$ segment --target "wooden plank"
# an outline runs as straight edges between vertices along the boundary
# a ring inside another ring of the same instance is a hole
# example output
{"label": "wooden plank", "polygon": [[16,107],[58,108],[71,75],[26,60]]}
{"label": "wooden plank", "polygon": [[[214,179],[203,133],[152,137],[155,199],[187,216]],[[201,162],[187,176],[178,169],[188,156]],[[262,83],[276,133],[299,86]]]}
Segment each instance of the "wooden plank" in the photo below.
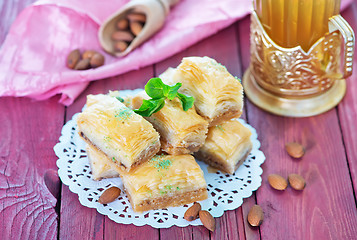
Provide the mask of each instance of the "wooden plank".
{"label": "wooden plank", "polygon": [[63,123],[64,107],[57,103],[58,98],[53,98],[44,102],[35,102],[29,99],[5,97],[7,98],[0,98],[0,123],[1,121],[0,130],[1,135],[0,143],[0,235],[2,239],[57,239],[57,215],[55,210],[56,198],[50,194],[58,192],[59,178],[48,178],[46,183],[51,184],[51,191],[46,187],[44,175],[49,176],[53,174],[46,172],[49,170],[56,171],[56,157],[52,149],[58,140]]}
{"label": "wooden plank", "polygon": [[[213,58],[222,64],[226,66],[228,70],[232,75],[240,77],[242,75],[237,44],[236,31],[234,26],[231,26],[204,40],[156,65],[157,76],[169,67],[176,67],[181,61],[183,57],[192,56],[208,56]],[[212,239],[237,239],[241,237],[245,234],[237,231],[243,228],[243,222],[238,220],[242,218],[241,216],[237,218],[236,214],[243,214],[238,210],[225,212],[223,216],[216,219],[217,228],[215,232],[210,234]],[[162,229],[160,233],[161,238],[166,239],[170,239],[174,237],[186,236],[190,236],[192,230],[192,239],[209,239],[209,232],[202,227],[188,227],[180,230],[174,227],[164,231]],[[181,235],[177,234],[179,231]]]}
{"label": "wooden plank", "polygon": [[[355,197],[356,199],[357,187],[357,134],[357,128],[356,124],[357,120],[357,94],[356,96],[357,88],[357,51],[355,51],[354,64],[354,71],[352,76],[347,79],[347,91],[345,96],[342,102],[338,106],[338,113],[340,122],[340,126],[342,130],[344,143],[345,148],[350,169],[351,176],[353,183],[354,187]],[[354,30],[356,35],[357,27],[357,3],[354,1],[352,6],[344,11],[342,15],[347,20]]]}
{"label": "wooden plank", "polygon": [[[78,200],[78,196],[70,192],[67,186],[63,186],[62,194],[61,217],[60,222],[60,239],[145,239],[159,239],[159,231],[149,226],[138,227],[132,224],[128,225],[115,223],[115,222],[97,212],[96,209],[90,209],[81,205]],[[71,106],[67,108],[66,121],[72,118],[75,113],[80,112],[86,100],[86,96],[89,94],[93,94],[106,93],[110,90],[117,90],[143,88],[148,79],[150,79],[153,75],[152,67],[148,67],[137,71],[133,71],[120,76],[93,82],[89,86],[78,98]],[[77,230],[81,228],[81,232]]]}
{"label": "wooden plank", "polygon": [[[238,22],[238,34],[240,59],[243,73],[246,70],[249,64],[250,60],[250,31],[250,16],[245,17],[245,18]],[[243,223],[245,235],[246,239],[252,240],[260,239],[259,227],[251,227],[247,221],[247,216],[251,207],[256,204],[256,193],[252,193],[254,194],[249,198],[244,200],[242,207],[242,218],[240,219]],[[245,97],[245,111],[247,116],[245,116],[248,123],[251,124],[248,114],[248,110],[249,100]],[[261,141],[259,134],[257,138]]]}
{"label": "wooden plank", "polygon": [[[261,148],[268,159],[263,165],[262,186],[257,192],[257,200],[265,212],[265,219],[263,224],[260,228],[262,239],[353,239],[357,233],[357,213],[343,145],[336,110],[332,110],[319,116],[307,118],[287,118],[272,115],[256,107],[248,101],[247,106],[247,117],[251,125],[257,129],[259,138],[262,144]],[[285,177],[291,173],[301,174],[307,181],[307,186],[304,191],[298,192],[289,188],[283,192],[279,192],[271,188],[267,182],[267,176],[272,173],[278,173]],[[284,150],[285,143],[290,141],[299,141],[307,147],[306,155],[299,161],[291,159]],[[249,28],[243,25],[240,29],[242,56],[244,69],[248,67],[249,57],[248,36]]]}

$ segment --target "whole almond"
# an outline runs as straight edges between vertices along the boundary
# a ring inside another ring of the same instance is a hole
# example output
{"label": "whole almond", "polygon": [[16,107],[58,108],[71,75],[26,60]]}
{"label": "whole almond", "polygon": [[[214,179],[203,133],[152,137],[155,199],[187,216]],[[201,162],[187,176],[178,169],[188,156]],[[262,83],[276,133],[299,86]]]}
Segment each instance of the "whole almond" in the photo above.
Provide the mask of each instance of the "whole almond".
{"label": "whole almond", "polygon": [[285,145],[286,150],[289,155],[294,158],[300,158],[304,155],[305,151],[304,147],[300,144],[296,142],[290,142]]}
{"label": "whole almond", "polygon": [[306,183],[305,179],[301,176],[297,174],[291,174],[288,176],[288,180],[291,187],[296,190],[303,190],[305,188],[306,184]]}
{"label": "whole almond", "polygon": [[191,207],[187,209],[184,215],[184,218],[188,221],[192,221],[198,218],[199,214],[199,213],[201,210],[201,205],[198,203],[194,203]]}
{"label": "whole almond", "polygon": [[134,37],[130,32],[126,31],[115,31],[112,35],[112,40],[119,41],[127,41],[129,42],[133,40],[134,38]]}
{"label": "whole almond", "polygon": [[268,181],[272,188],[273,188],[277,190],[285,190],[287,188],[288,184],[286,179],[281,176],[277,174],[270,174],[268,177]]}
{"label": "whole almond", "polygon": [[71,51],[67,57],[67,59],[66,66],[71,69],[74,69],[77,64],[80,60],[80,53],[79,49],[74,49],[76,50]]}
{"label": "whole almond", "polygon": [[103,65],[105,60],[103,55],[99,53],[95,53],[97,54],[94,54],[90,60],[90,66],[93,68],[99,67]]}
{"label": "whole almond", "polygon": [[207,211],[206,210],[202,210],[200,211],[199,212],[199,217],[203,225],[209,230],[213,232],[215,229],[215,220],[211,214]]}
{"label": "whole almond", "polygon": [[249,211],[247,219],[250,225],[253,226],[260,226],[262,223],[264,219],[264,214],[262,208],[258,205],[253,205]]}
{"label": "whole almond", "polygon": [[113,187],[106,189],[99,198],[98,201],[101,204],[107,204],[114,201],[115,200],[119,197],[121,192],[120,188],[116,187]]}
{"label": "whole almond", "polygon": [[117,28],[120,30],[126,30],[128,27],[129,22],[128,19],[124,18],[120,19],[117,23]]}
{"label": "whole almond", "polygon": [[121,52],[125,51],[128,46],[128,43],[124,41],[117,41],[114,43],[114,47],[116,51],[120,51]]}
{"label": "whole almond", "polygon": [[88,59],[83,59],[81,60],[76,64],[75,69],[78,70],[85,70],[90,68],[90,60]]}
{"label": "whole almond", "polygon": [[145,14],[132,12],[133,13],[129,13],[127,16],[127,17],[130,21],[134,21],[145,22],[146,20],[146,16]]}
{"label": "whole almond", "polygon": [[82,54],[82,58],[84,59],[88,59],[86,58],[90,59],[94,56],[93,55],[97,53],[96,51],[92,50],[87,50]]}
{"label": "whole almond", "polygon": [[130,28],[131,32],[135,35],[133,36],[136,36],[141,32],[143,27],[141,23],[137,21],[133,21],[131,22],[130,23]]}

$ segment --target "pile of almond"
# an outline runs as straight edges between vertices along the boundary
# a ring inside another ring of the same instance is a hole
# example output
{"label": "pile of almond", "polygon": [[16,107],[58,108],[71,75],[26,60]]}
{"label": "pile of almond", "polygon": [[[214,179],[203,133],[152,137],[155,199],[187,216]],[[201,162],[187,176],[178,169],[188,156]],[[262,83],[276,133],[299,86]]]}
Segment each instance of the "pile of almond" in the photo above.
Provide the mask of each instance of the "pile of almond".
{"label": "pile of almond", "polygon": [[142,13],[136,12],[129,12],[125,17],[120,19],[117,23],[116,26],[117,30],[113,32],[112,36],[111,37],[113,41],[113,45],[115,50],[119,52],[124,52],[133,40],[142,30],[145,24],[146,20],[146,15]]}
{"label": "pile of almond", "polygon": [[98,52],[94,50],[87,50],[83,52],[83,54],[82,55],[79,49],[74,49],[76,50],[71,51],[67,57],[67,59],[66,66],[71,69],[80,70],[86,70],[91,68],[95,68],[99,67],[103,65],[105,60],[103,55]]}
{"label": "pile of almond", "polygon": [[204,226],[209,230],[213,232],[214,232],[215,228],[215,220],[211,214],[207,211],[205,210],[201,210],[201,206],[200,204],[196,202],[191,207],[187,209],[184,215],[184,218],[188,221],[192,221],[198,218],[200,218],[201,221]]}
{"label": "pile of almond", "polygon": [[[282,191],[286,189],[290,185],[293,189],[301,191],[305,188],[306,184],[305,179],[301,176],[297,174],[289,174],[287,179],[277,174],[270,174],[268,177],[268,181],[271,187],[277,190]],[[251,208],[248,214],[247,220],[251,226],[260,226],[262,223],[264,218],[264,214],[262,209],[259,205],[255,205],[251,207]],[[298,159],[302,158],[305,153],[305,148],[300,144],[296,142],[290,142],[285,145],[286,152],[293,158]]]}

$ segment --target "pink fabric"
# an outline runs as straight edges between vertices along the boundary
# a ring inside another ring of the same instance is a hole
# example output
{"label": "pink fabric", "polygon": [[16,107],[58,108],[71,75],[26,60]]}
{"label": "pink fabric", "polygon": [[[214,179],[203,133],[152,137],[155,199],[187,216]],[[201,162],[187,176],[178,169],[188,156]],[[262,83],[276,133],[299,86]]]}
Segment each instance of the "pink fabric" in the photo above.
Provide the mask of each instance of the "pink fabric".
{"label": "pink fabric", "polygon": [[[46,99],[57,94],[62,94],[60,102],[69,106],[74,100],[85,88],[89,81],[101,79],[117,75],[158,62],[180,51],[225,27],[248,14],[251,10],[252,0],[227,0],[223,1],[211,0],[182,0],[171,11],[163,28],[147,42],[127,56],[122,58],[115,58],[102,51],[97,36],[99,25],[110,15],[125,4],[128,0],[107,0],[103,1],[93,0],[41,0],[35,4],[25,9],[17,18],[13,24],[0,51],[0,96],[27,96],[39,100]],[[106,61],[105,65],[99,68],[82,71],[71,70],[66,68],[65,64],[67,53],[76,48],[97,50],[104,54]],[[343,0],[341,5],[345,7],[353,0]]]}

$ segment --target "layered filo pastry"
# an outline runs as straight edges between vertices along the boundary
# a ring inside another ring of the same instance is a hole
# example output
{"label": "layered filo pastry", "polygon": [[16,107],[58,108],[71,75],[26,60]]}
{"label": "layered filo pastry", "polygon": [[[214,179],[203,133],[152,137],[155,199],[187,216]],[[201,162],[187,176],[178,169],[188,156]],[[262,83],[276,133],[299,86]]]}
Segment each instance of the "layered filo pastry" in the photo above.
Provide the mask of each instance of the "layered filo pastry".
{"label": "layered filo pastry", "polygon": [[252,143],[250,139],[251,133],[249,129],[244,126],[236,119],[231,119],[220,124],[209,128],[208,134],[204,145],[195,155],[198,159],[205,162],[214,168],[218,169],[229,174],[233,174],[237,169],[244,161],[249,154],[252,148]]}
{"label": "layered filo pastry", "polygon": [[121,177],[128,197],[134,211],[140,212],[149,210],[166,208],[170,206],[179,206],[196,201],[200,201],[207,198],[207,185],[204,178],[203,173],[196,161],[191,155],[156,155],[156,156],[129,172],[121,173]]}
{"label": "layered filo pastry", "polygon": [[87,95],[87,105],[83,112],[78,115],[77,122],[79,134],[86,142],[101,151],[113,162],[124,171],[129,171],[134,167],[152,158],[160,149],[160,144],[159,135],[152,125],[141,116],[135,113],[114,97],[100,94],[98,95]]}
{"label": "layered filo pastry", "polygon": [[241,115],[243,107],[243,88],[239,81],[229,73],[225,67],[208,57],[188,57],[183,59],[181,63],[176,69],[170,68],[160,75],[160,77],[165,83],[171,85],[181,81],[182,85],[178,92],[191,96],[195,98],[194,104],[198,113],[202,116],[209,122],[210,126],[215,126],[221,122]]}
{"label": "layered filo pastry", "polygon": [[119,167],[114,164],[114,162],[112,165],[108,157],[101,151],[100,151],[92,145],[88,144],[87,145],[86,150],[88,159],[90,164],[92,176],[93,180],[97,180],[96,181],[100,180],[104,178],[112,178],[119,177],[119,171],[120,171]]}
{"label": "layered filo pastry", "polygon": [[[205,140],[208,129],[208,123],[196,112],[194,106],[187,111],[183,110],[180,100],[177,97],[172,100],[166,99],[164,107],[159,111],[153,114],[149,117],[145,117],[154,127],[160,134],[161,148],[164,152],[174,155],[189,154],[198,151],[203,144]],[[150,99],[145,92],[141,92],[132,98],[131,102],[131,106],[136,109],[141,106],[143,99]]]}

